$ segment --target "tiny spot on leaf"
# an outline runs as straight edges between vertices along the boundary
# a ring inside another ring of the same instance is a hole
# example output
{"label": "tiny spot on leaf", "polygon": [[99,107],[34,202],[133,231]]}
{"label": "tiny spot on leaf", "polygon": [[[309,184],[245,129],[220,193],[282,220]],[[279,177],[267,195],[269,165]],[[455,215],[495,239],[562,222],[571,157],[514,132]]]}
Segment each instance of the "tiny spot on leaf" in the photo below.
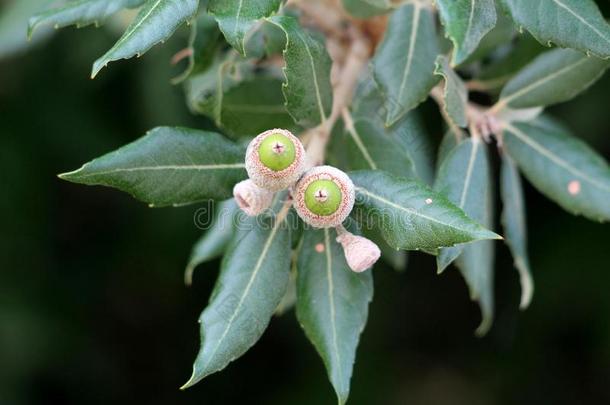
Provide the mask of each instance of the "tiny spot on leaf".
{"label": "tiny spot on leaf", "polygon": [[427,198],[425,201],[425,203],[429,205],[432,204],[433,200],[431,198]]}
{"label": "tiny spot on leaf", "polygon": [[325,251],[325,247],[324,244],[320,243],[319,243],[315,245],[315,248],[316,252],[321,253],[323,253]]}
{"label": "tiny spot on leaf", "polygon": [[581,190],[581,185],[579,181],[575,180],[572,180],[568,185],[568,191],[570,195],[578,195]]}

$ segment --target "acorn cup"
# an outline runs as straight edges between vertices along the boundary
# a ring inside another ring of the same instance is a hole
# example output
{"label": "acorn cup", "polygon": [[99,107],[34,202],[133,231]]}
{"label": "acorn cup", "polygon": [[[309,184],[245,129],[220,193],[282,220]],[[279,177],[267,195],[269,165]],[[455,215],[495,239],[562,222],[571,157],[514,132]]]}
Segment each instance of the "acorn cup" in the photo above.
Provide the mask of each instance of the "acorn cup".
{"label": "acorn cup", "polygon": [[347,263],[351,270],[355,272],[360,273],[372,267],[381,256],[381,252],[378,246],[370,240],[364,237],[352,234],[341,227],[337,228],[339,235],[335,240],[342,245]]}
{"label": "acorn cup", "polygon": [[268,190],[263,189],[257,186],[252,180],[248,179],[236,184],[233,190],[233,194],[236,202],[240,209],[250,216],[255,216],[260,214],[271,206],[273,199],[274,193]]}
{"label": "acorn cup", "polygon": [[280,129],[272,129],[262,133],[251,141],[247,149],[245,163],[249,178],[260,188],[274,192],[290,187],[299,179],[306,169],[306,155],[301,141],[288,130]]}
{"label": "acorn cup", "polygon": [[299,216],[308,224],[316,228],[324,228],[337,227],[345,220],[352,210],[355,199],[355,190],[352,180],[342,171],[330,166],[318,166],[307,171],[295,186],[293,195],[294,199],[294,206]]}

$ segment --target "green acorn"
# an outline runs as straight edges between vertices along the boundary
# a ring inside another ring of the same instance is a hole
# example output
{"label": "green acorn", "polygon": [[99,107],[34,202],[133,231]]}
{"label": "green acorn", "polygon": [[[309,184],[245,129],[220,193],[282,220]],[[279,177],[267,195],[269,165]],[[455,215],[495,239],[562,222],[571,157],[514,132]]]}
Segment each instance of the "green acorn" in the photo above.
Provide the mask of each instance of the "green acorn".
{"label": "green acorn", "polygon": [[340,225],[352,211],[355,199],[355,191],[353,183],[343,171],[330,166],[319,166],[311,169],[305,173],[295,186],[294,197],[294,207],[301,218],[307,223],[317,228],[335,227]]}
{"label": "green acorn", "polygon": [[278,191],[290,187],[301,177],[306,167],[306,156],[302,143],[289,131],[282,129],[272,129],[262,133],[252,140],[248,146],[246,154],[246,169],[250,178],[257,186],[270,191]]}

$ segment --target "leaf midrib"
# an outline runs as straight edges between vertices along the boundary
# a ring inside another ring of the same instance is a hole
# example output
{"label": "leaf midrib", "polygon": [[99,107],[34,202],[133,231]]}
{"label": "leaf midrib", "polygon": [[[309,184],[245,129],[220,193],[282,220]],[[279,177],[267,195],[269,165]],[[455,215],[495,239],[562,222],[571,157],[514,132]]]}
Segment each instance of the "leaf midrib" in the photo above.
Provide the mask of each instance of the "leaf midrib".
{"label": "leaf midrib", "polygon": [[245,168],[245,163],[236,163],[234,164],[197,165],[172,165],[150,166],[142,166],[136,167],[120,168],[104,171],[98,171],[90,173],[80,174],[79,171],[86,169],[86,167],[76,170],[77,171],[62,174],[60,177],[69,177],[73,175],[77,175],[81,178],[104,175],[123,172],[152,171],[173,170],[196,170],[194,171],[206,170],[241,169]]}
{"label": "leaf midrib", "polygon": [[472,26],[474,19],[475,6],[476,0],[472,0],[471,2],[471,6],[469,19],[466,31],[465,30],[464,40],[465,44],[468,40],[468,39]]}
{"label": "leaf midrib", "polygon": [[365,145],[360,137],[354,124],[352,122],[352,126],[348,126],[348,132],[353,139],[356,145],[372,170],[377,170],[378,168],[376,163],[373,159]]}
{"label": "leaf midrib", "polygon": [[403,95],[406,83],[407,78],[410,73],[414,50],[417,39],[417,34],[419,27],[419,20],[422,6],[416,2],[411,5],[414,7],[413,14],[411,31],[409,39],[409,47],[406,64],[398,94],[398,103],[400,103]]}
{"label": "leaf midrib", "polygon": [[308,43],[303,37],[301,33],[295,30],[296,35],[302,42],[309,58],[310,65],[316,94],[316,98],[318,106],[321,122],[325,122],[327,118],[326,117],[323,104],[316,72],[315,62]]}
{"label": "leaf midrib", "polygon": [[464,208],[473,173],[474,163],[476,160],[476,155],[479,144],[479,141],[474,140],[471,142],[472,146],[471,151],[468,162],[467,170],[463,187],[460,200],[459,206],[462,210]]}
{"label": "leaf midrib", "polygon": [[163,0],[157,0],[156,2],[151,8],[140,20],[136,25],[118,41],[109,53],[116,49],[124,43],[150,16],[156,9]]}

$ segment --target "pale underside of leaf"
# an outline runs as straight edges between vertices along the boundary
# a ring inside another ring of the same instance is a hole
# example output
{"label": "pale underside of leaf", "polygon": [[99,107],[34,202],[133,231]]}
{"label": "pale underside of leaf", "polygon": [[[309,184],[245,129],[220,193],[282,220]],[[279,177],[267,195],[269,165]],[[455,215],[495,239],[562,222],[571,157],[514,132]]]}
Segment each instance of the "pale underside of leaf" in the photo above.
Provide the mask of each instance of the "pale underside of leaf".
{"label": "pale underside of leaf", "polygon": [[444,81],[443,104],[444,114],[450,121],[449,126],[465,128],[468,122],[466,114],[466,107],[468,100],[468,91],[463,81],[449,65],[447,57],[439,55],[436,61],[434,74],[443,77]]}
{"label": "pale underside of leaf", "polygon": [[519,108],[525,108],[550,105],[569,100],[586,89],[600,77],[610,65],[610,61],[604,61],[570,50],[557,49],[542,54],[515,76],[504,88],[498,101],[491,111],[497,114],[508,107]]}
{"label": "pale underside of leaf", "polygon": [[508,155],[502,154],[501,181],[501,195],[503,203],[502,222],[505,232],[505,241],[513,255],[515,267],[519,273],[521,288],[521,294],[520,307],[522,310],[527,308],[531,302],[534,291],[534,284],[529,263],[529,259],[527,253],[527,242],[526,213],[522,186],[518,171],[514,162]]}
{"label": "pale underside of leaf", "polygon": [[604,159],[577,139],[556,129],[523,124],[506,124],[504,136],[507,153],[514,159],[524,174],[540,191],[570,212],[583,215],[590,219],[602,221],[610,220],[610,170]]}
{"label": "pale underside of leaf", "polygon": [[[459,197],[459,201],[456,201],[460,209],[465,210],[466,202],[469,194],[472,190],[471,186],[475,164],[478,157],[478,151],[481,145],[480,141],[473,141],[469,140],[462,146],[470,145],[470,152],[466,166],[466,172],[463,178],[458,179],[464,181],[460,183],[461,187],[461,191]],[[462,252],[464,245],[459,245],[457,246],[440,249],[437,259],[437,273],[442,273]]]}

